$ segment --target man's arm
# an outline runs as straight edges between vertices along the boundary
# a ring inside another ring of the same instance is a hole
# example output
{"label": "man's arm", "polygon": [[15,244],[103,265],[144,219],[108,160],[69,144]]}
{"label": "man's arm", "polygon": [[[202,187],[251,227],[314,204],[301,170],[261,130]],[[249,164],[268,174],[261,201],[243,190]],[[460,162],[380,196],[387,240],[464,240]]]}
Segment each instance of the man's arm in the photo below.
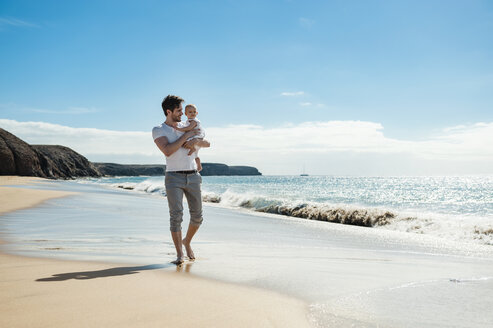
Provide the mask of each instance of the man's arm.
{"label": "man's arm", "polygon": [[167,137],[163,136],[155,139],[154,141],[157,146],[165,156],[170,156],[174,153],[181,147],[183,146],[187,139],[199,133],[197,130],[193,130],[183,134],[179,139],[172,143],[169,143]]}
{"label": "man's arm", "polygon": [[193,149],[195,146],[196,145],[203,148],[207,148],[210,147],[210,142],[204,139],[199,139],[195,138],[197,139],[192,139],[188,141],[183,144],[183,147],[189,149]]}

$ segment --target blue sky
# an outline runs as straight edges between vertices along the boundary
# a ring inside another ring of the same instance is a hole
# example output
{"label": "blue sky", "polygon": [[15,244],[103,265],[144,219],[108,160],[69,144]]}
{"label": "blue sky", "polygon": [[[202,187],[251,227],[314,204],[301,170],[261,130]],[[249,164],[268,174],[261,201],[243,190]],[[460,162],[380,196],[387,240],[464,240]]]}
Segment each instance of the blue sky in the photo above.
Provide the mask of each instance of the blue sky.
{"label": "blue sky", "polygon": [[[20,122],[43,122],[74,128],[88,128],[116,131],[147,131],[164,120],[159,104],[166,94],[174,93],[197,105],[204,126],[216,129],[228,126],[256,125],[264,131],[307,122],[368,122],[380,125],[378,129],[387,139],[420,142],[443,137],[451,127],[493,122],[493,5],[490,1],[86,1],[3,1],[0,6],[0,118]],[[47,142],[24,133],[20,136],[31,142]]]}

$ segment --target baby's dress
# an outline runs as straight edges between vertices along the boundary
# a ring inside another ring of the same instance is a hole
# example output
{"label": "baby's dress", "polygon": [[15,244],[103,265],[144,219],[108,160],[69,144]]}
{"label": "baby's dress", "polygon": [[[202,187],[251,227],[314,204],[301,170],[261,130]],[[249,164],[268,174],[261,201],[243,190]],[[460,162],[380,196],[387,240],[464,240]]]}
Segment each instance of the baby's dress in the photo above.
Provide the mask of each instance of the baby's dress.
{"label": "baby's dress", "polygon": [[[197,119],[187,119],[183,126],[186,127],[190,125],[192,121],[196,122],[197,124],[194,130],[198,129],[199,133],[199,134],[193,136],[186,140],[196,139],[197,138],[201,138],[201,139],[205,138],[205,132],[202,128],[199,120]],[[195,150],[194,154],[196,158],[197,157],[198,151],[201,147],[200,147],[197,145],[195,145],[196,152]]]}
{"label": "baby's dress", "polygon": [[194,139],[197,138],[201,138],[201,139],[205,138],[205,132],[202,128],[199,120],[197,119],[187,119],[187,120],[184,125],[184,127],[186,127],[190,125],[193,121],[197,123],[196,128],[195,126],[194,130],[198,129],[200,133],[196,135],[189,138],[188,140]]}

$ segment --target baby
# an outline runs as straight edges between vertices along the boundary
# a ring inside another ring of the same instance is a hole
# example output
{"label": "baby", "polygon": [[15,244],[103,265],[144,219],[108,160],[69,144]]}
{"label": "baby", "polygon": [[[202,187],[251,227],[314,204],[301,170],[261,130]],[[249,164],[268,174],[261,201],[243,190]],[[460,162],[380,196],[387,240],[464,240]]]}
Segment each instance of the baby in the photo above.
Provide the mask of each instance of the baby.
{"label": "baby", "polygon": [[[204,139],[205,135],[205,131],[201,128],[200,121],[196,117],[198,113],[196,106],[192,104],[190,104],[185,107],[185,114],[188,118],[186,122],[184,123],[183,127],[179,127],[175,126],[175,129],[182,132],[186,132],[195,129],[197,129],[200,133],[188,139],[189,140],[197,138],[200,139]],[[195,160],[197,167],[197,171],[201,172],[202,168],[200,159],[198,156],[198,150],[201,148],[195,144],[195,150],[191,149],[188,154],[189,155],[195,154]]]}

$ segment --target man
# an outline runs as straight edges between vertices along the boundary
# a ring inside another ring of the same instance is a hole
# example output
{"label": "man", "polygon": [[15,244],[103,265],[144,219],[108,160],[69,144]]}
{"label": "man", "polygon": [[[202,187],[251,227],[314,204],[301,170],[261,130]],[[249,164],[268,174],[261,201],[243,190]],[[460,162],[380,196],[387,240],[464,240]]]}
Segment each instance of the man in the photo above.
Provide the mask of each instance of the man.
{"label": "man", "polygon": [[[183,99],[173,95],[169,95],[162,101],[162,108],[166,118],[165,122],[159,126],[153,128],[152,133],[154,141],[157,146],[166,157],[166,163],[165,184],[170,216],[170,228],[172,237],[177,253],[177,259],[171,263],[179,265],[184,262],[182,246],[185,246],[187,255],[190,260],[194,260],[195,258],[191,245],[192,239],[202,223],[202,209],[201,186],[202,179],[196,168],[194,157],[188,155],[189,151],[196,146],[203,147],[210,147],[210,143],[206,140],[200,139],[192,139],[187,141],[189,138],[200,133],[197,129],[186,132],[181,132],[173,128],[173,125],[180,124],[183,113],[182,103]],[[190,221],[186,235],[182,240],[181,224],[183,213],[183,195],[185,195],[188,203],[190,215]]]}

